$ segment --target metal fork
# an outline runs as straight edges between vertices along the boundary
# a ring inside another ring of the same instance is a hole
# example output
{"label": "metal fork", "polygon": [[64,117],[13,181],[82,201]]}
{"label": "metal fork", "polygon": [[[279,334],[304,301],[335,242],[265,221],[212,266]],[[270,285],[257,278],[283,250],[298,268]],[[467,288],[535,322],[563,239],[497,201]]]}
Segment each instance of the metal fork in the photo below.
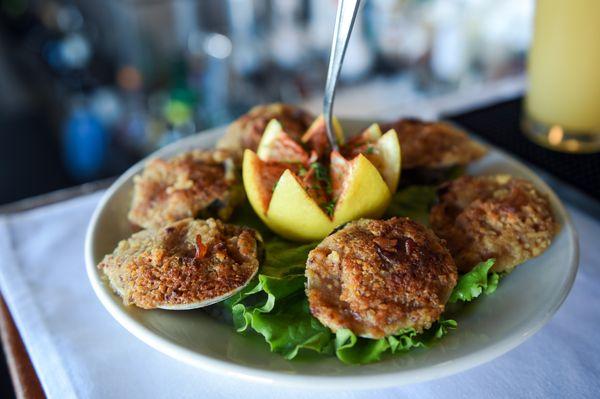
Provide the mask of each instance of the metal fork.
{"label": "metal fork", "polygon": [[352,30],[360,4],[361,0],[339,0],[336,16],[333,39],[331,49],[327,76],[323,104],[323,111],[326,127],[327,135],[333,151],[339,151],[339,147],[333,129],[332,113],[337,83]]}

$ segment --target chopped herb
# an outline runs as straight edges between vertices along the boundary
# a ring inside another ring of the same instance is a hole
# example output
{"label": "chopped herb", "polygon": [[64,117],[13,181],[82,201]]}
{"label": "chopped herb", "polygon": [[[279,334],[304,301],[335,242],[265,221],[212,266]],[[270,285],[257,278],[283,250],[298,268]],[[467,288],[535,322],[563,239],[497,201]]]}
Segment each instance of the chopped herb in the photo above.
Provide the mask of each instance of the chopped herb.
{"label": "chopped herb", "polygon": [[307,174],[307,170],[304,166],[300,166],[299,170],[298,171],[299,176],[303,177],[304,176]]}
{"label": "chopped herb", "polygon": [[328,176],[326,168],[320,163],[318,162],[312,162],[310,166],[311,166],[311,168],[315,170],[315,173],[318,180],[328,180]]}
{"label": "chopped herb", "polygon": [[367,148],[364,153],[367,154],[373,154],[375,152],[375,148],[371,146],[367,147]]}
{"label": "chopped herb", "polygon": [[315,170],[315,175],[317,179],[325,184],[325,190],[327,194],[332,194],[332,189],[331,182],[329,174],[325,166],[318,162],[314,162],[310,164],[311,168]]}
{"label": "chopped herb", "polygon": [[329,216],[332,216],[334,212],[335,208],[335,201],[332,200],[325,204],[324,205],[323,207],[326,212]]}

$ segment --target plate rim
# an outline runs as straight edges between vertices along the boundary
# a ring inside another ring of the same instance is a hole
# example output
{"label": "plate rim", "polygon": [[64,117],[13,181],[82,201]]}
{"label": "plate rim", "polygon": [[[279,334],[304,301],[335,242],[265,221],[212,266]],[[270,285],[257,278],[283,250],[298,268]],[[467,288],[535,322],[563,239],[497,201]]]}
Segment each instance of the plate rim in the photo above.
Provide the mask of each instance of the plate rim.
{"label": "plate rim", "polygon": [[578,236],[569,213],[557,195],[541,177],[524,163],[501,149],[486,143],[493,151],[501,154],[527,173],[535,178],[535,185],[543,189],[551,198],[551,202],[557,205],[556,211],[564,221],[562,228],[566,231],[572,253],[566,279],[554,301],[544,314],[540,315],[523,330],[508,335],[490,345],[468,355],[423,369],[405,370],[393,370],[377,374],[357,376],[331,375],[326,376],[295,374],[260,369],[210,357],[181,346],[156,333],[127,314],[106,290],[94,260],[94,241],[96,234],[96,227],[103,210],[120,187],[141,169],[148,159],[179,151],[187,142],[194,143],[197,139],[197,135],[219,137],[224,131],[224,126],[203,131],[170,144],[150,154],[127,169],[104,193],[95,208],[86,230],[84,249],[87,276],[98,299],[113,318],[135,337],[159,352],[197,368],[207,371],[238,378],[242,380],[295,388],[306,388],[307,384],[311,384],[311,389],[321,390],[340,389],[371,389],[417,383],[440,378],[468,370],[490,361],[508,352],[521,344],[540,330],[559,309],[567,297],[573,285],[579,266],[579,243]]}

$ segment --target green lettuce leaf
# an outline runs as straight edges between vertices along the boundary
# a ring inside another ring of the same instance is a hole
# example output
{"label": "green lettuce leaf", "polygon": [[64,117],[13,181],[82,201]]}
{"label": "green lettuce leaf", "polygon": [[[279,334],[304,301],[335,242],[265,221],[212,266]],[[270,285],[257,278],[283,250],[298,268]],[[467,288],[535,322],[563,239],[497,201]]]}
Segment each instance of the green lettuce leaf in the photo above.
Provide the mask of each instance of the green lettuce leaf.
{"label": "green lettuce leaf", "polygon": [[246,298],[254,295],[264,293],[264,299],[257,307],[263,308],[265,313],[272,310],[276,299],[281,299],[303,290],[305,281],[304,272],[305,265],[308,254],[316,245],[316,243],[301,245],[283,240],[275,237],[265,244],[265,258],[258,277],[241,291],[223,302],[229,309]]}
{"label": "green lettuce leaf", "polygon": [[[270,312],[274,309],[276,301],[284,299],[303,290],[304,286],[304,276],[271,277],[264,275],[258,275],[258,281],[226,301],[226,305],[231,309],[234,321],[234,325],[239,332],[245,331],[251,321],[250,318],[253,311],[264,313]],[[242,303],[242,300],[261,293],[261,297],[254,301],[253,305],[246,305]]]}
{"label": "green lettuce leaf", "polygon": [[380,360],[382,354],[386,352],[391,347],[386,339],[366,339],[358,337],[349,329],[341,329],[336,332],[335,347],[336,356],[343,362],[349,364],[365,364],[374,362]]}
{"label": "green lettuce leaf", "polygon": [[245,327],[249,327],[263,336],[273,352],[279,353],[287,359],[295,358],[301,348],[315,351],[319,353],[333,353],[333,341],[332,334],[329,329],[321,324],[311,315],[306,297],[298,294],[293,300],[286,301],[285,306],[278,306],[274,312],[264,312],[259,308],[243,308],[242,304],[235,305],[233,312],[243,312]]}
{"label": "green lettuce leaf", "polygon": [[341,329],[336,332],[335,343],[335,352],[337,357],[343,362],[349,364],[365,364],[374,362],[380,360],[382,355],[387,352],[393,354],[401,352],[405,352],[415,348],[421,347],[426,348],[447,334],[449,330],[457,327],[456,321],[450,320],[440,319],[433,327],[420,334],[411,328],[405,329],[394,335],[379,339],[370,339],[358,337],[348,329]]}
{"label": "green lettuce leaf", "polygon": [[469,272],[459,277],[459,279],[449,299],[449,303],[464,302],[468,302],[478,297],[483,293],[487,295],[492,294],[496,289],[499,283],[500,275],[494,272],[489,273],[495,262],[495,259],[489,259],[486,261],[480,263]]}
{"label": "green lettuce leaf", "polygon": [[305,277],[304,270],[308,252],[315,247],[316,243],[301,245],[273,237],[265,246],[265,261],[256,280],[239,293],[225,301],[225,305],[231,309],[234,325],[238,332],[252,330],[262,335],[273,351],[281,354],[288,359],[295,357],[300,349],[307,349],[322,353],[332,353],[333,349],[332,333],[311,315],[304,292]]}
{"label": "green lettuce leaf", "polygon": [[268,241],[265,245],[266,256],[263,264],[260,273],[265,275],[279,277],[297,274],[304,276],[305,267],[309,252],[317,246],[317,242],[302,245],[284,240],[277,237]]}
{"label": "green lettuce leaf", "polygon": [[422,186],[414,185],[402,189],[395,193],[387,210],[386,209],[385,217],[401,216],[410,218],[424,224],[428,224],[429,212],[436,199],[436,186]]}

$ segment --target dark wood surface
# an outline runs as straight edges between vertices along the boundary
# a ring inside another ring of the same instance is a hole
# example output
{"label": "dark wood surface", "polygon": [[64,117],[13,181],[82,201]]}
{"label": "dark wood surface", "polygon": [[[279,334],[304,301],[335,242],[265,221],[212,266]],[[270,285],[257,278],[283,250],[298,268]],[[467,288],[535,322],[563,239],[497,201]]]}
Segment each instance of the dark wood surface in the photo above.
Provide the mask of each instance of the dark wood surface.
{"label": "dark wood surface", "polygon": [[[3,299],[0,296],[0,332],[4,353],[14,392],[15,397],[21,399],[32,399],[45,398],[45,395],[26,350],[20,335],[15,325],[11,315]],[[10,395],[9,391],[10,387],[4,387],[5,395]]]}

